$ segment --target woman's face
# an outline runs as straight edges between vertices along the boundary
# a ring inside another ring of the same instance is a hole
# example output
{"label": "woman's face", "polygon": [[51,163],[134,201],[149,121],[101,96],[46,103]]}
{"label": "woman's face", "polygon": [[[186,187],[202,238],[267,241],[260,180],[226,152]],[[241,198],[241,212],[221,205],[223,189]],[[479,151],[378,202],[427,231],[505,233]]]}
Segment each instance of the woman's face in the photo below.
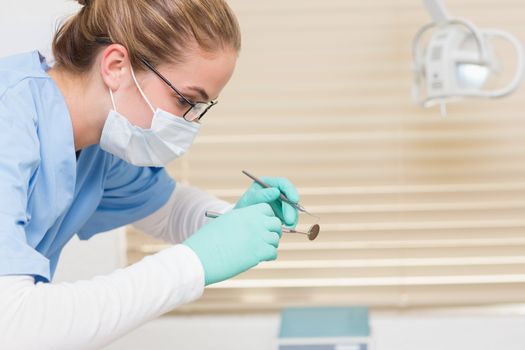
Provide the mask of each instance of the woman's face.
{"label": "woman's face", "polygon": [[[222,50],[212,54],[201,51],[196,52],[188,57],[184,63],[161,65],[155,68],[187,99],[192,102],[207,102],[218,99],[220,93],[231,77],[235,68],[237,53],[232,50]],[[154,109],[160,108],[177,116],[181,117],[190,107],[159,77],[149,69],[145,71],[136,72],[137,81]],[[123,115],[134,125],[144,128],[149,128],[154,114],[141,94],[131,77],[114,92],[117,111]],[[213,108],[206,117],[212,116]]]}

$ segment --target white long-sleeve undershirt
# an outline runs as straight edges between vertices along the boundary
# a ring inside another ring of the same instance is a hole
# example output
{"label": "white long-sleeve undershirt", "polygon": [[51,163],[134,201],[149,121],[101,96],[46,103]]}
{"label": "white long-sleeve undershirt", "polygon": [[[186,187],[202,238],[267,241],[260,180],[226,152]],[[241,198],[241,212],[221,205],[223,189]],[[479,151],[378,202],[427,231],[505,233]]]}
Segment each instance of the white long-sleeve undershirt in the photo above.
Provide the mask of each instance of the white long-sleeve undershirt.
{"label": "white long-sleeve undershirt", "polygon": [[183,245],[175,245],[125,268],[117,270],[106,276],[96,277],[91,280],[71,283],[60,283],[52,284],[42,283],[34,284],[34,279],[29,276],[0,276],[0,349],[46,350],[75,349],[99,349],[131,330],[162,314],[201,297],[204,287],[204,272],[199,259],[191,249]]}
{"label": "white long-sleeve undershirt", "polygon": [[233,205],[217,198],[195,187],[187,186],[179,184],[168,201],[164,206],[147,217],[134,223],[133,226],[156,238],[160,239],[173,244],[181,243],[198,230],[211,219],[206,218],[205,213],[208,210],[223,213],[231,209]]}

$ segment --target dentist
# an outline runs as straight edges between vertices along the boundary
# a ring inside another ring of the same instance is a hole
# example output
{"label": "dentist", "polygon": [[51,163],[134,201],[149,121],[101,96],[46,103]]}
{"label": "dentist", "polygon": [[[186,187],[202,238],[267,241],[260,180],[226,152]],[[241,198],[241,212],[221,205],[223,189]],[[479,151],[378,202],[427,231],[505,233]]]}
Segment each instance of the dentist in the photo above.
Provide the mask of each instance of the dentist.
{"label": "dentist", "polygon": [[[264,178],[273,188],[264,189],[254,183],[235,205],[231,205],[195,188],[176,185],[163,168],[187,151],[233,73],[241,45],[240,32],[235,16],[224,0],[78,0],[83,8],[59,28],[53,41],[54,64],[51,68],[37,51],[0,59],[0,349],[85,349],[100,348],[133,329],[162,314],[199,298],[205,286],[228,279],[265,261],[276,259],[282,224],[296,226],[297,210],[277,199],[282,191],[293,203],[299,200],[296,189],[288,180],[281,178]],[[52,279],[63,247],[76,233],[82,240],[129,223],[174,245],[137,263],[107,275],[73,283],[53,283]],[[204,215],[206,209],[226,213],[208,222]]]}

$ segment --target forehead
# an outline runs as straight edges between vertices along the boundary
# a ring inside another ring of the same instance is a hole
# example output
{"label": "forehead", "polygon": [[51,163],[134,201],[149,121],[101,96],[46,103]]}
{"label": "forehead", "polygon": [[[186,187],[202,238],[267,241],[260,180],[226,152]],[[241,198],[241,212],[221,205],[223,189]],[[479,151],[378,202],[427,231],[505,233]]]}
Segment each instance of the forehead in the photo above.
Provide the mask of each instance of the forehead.
{"label": "forehead", "polygon": [[196,87],[204,89],[211,99],[215,99],[220,93],[233,74],[237,58],[237,53],[232,50],[221,50],[213,53],[209,53],[198,51],[188,54],[184,62],[180,63],[166,64],[159,67],[166,76],[177,88],[186,89],[192,87]]}

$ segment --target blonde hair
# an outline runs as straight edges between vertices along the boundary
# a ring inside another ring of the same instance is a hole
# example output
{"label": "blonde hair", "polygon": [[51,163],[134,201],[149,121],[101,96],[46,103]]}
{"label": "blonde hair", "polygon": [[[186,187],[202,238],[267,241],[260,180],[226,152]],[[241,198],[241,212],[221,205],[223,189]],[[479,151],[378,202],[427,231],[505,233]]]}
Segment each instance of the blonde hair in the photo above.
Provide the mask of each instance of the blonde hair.
{"label": "blonde hair", "polygon": [[154,64],[183,62],[196,43],[204,51],[212,53],[220,49],[232,49],[240,52],[241,40],[240,29],[236,18],[225,0],[76,0],[83,6],[79,12],[67,20],[57,31],[53,40],[52,47],[57,67],[79,72],[85,72],[89,70],[104,42],[119,43],[127,49],[132,66],[144,70],[142,58]]}

